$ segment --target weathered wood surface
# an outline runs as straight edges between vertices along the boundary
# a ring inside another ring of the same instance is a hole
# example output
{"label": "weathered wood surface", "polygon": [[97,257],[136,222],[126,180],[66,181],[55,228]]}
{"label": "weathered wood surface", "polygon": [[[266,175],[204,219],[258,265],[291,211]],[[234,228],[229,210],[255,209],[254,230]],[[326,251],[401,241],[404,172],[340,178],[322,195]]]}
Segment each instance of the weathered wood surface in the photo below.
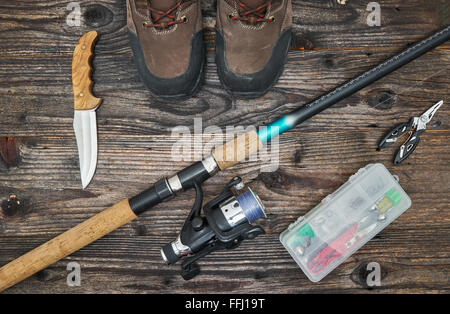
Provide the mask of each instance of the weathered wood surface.
{"label": "weathered wood surface", "polygon": [[[213,55],[214,37],[212,30],[215,15],[213,0],[203,1],[208,44],[210,49],[205,83],[196,97],[181,104],[165,104],[152,99],[139,80],[132,58],[125,29],[125,6],[123,0],[80,1],[84,21],[81,27],[70,27],[65,24],[68,1],[3,1],[0,5],[0,263],[4,264],[122,199],[137,193],[161,177],[170,175],[188,165],[189,161],[175,162],[170,159],[172,145],[171,128],[181,125],[192,127],[194,118],[203,118],[203,126],[258,125],[269,121],[358,74],[449,23],[448,1],[381,1],[383,26],[370,28],[365,23],[367,1],[350,0],[347,6],[337,5],[334,0],[294,1],[295,40],[286,70],[275,89],[264,98],[252,101],[233,101],[221,88],[216,74]],[[448,43],[310,120],[281,138],[279,169],[273,173],[261,173],[261,162],[244,163],[218,175],[205,184],[205,198],[214,197],[233,175],[241,175],[260,195],[267,208],[269,219],[263,223],[269,234],[247,243],[233,252],[219,252],[201,262],[203,274],[191,282],[184,282],[178,274],[180,268],[167,266],[160,260],[159,247],[176,237],[188,212],[194,193],[189,192],[170,202],[159,206],[142,217],[10,289],[6,293],[82,292],[147,293],[180,292],[281,292],[449,292],[450,236],[449,190],[450,162],[450,108],[444,104],[425,133],[417,150],[404,164],[394,167],[392,161],[396,146],[383,152],[375,152],[378,141],[396,124],[422,112],[440,99],[448,101],[450,55]],[[400,177],[401,184],[413,200],[412,208],[318,284],[310,283],[278,241],[278,234],[297,218],[311,209],[362,166],[379,161]],[[98,111],[99,141],[99,162],[94,180],[86,191],[81,190],[76,145],[72,128],[73,102],[71,83],[71,54],[80,36],[91,29],[99,31],[101,38],[96,47],[94,93],[105,101]],[[383,272],[382,287],[372,290],[365,288],[364,266],[371,261],[379,262]],[[82,286],[77,288],[68,288],[66,266],[69,261],[78,261],[82,268]]]}

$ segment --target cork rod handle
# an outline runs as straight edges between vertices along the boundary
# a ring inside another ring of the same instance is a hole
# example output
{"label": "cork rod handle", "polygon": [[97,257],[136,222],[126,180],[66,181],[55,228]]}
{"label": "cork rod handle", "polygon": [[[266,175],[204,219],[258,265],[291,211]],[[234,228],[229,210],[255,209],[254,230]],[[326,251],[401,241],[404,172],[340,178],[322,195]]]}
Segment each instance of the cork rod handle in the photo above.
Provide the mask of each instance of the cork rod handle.
{"label": "cork rod handle", "polygon": [[231,167],[244,160],[254,153],[260,150],[263,146],[256,131],[253,130],[238,136],[224,145],[214,149],[212,153],[221,171]]}
{"label": "cork rod handle", "polygon": [[138,218],[131,209],[128,200],[126,199],[109,208],[40,246],[0,268],[0,292],[10,287],[80,249],[136,218]]}

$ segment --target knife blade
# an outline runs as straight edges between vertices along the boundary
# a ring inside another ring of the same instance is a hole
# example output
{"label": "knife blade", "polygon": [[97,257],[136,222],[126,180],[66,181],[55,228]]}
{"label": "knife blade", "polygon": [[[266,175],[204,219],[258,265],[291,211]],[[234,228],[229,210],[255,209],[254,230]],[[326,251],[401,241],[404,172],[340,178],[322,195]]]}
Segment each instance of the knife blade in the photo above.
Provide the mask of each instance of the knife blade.
{"label": "knife blade", "polygon": [[73,53],[72,70],[72,80],[74,96],[74,118],[73,125],[76,138],[79,156],[79,161],[82,185],[83,189],[87,187],[92,179],[96,170],[98,149],[97,144],[97,135],[96,112],[102,101],[102,99],[95,97],[92,93],[92,88],[93,82],[91,78],[92,71],[91,62],[94,45],[98,37],[98,33],[94,30],[85,34],[79,41]]}

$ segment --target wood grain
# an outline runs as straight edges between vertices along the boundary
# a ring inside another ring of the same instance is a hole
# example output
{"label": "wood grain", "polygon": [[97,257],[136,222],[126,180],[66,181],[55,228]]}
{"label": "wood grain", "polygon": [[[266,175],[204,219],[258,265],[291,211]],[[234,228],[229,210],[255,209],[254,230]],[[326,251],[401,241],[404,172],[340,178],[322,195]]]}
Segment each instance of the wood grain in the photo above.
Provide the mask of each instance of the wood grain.
{"label": "wood grain", "polygon": [[92,87],[93,83],[91,79],[92,68],[91,64],[91,60],[93,57],[94,50],[94,45],[98,37],[98,33],[95,31],[91,31],[82,36],[74,50],[72,62],[72,83],[74,98],[74,110],[96,110],[103,100],[95,97],[92,93]]}
{"label": "wood grain", "polygon": [[[337,51],[311,51],[291,52],[285,71],[275,89],[264,97],[254,101],[233,100],[221,87],[217,75],[213,55],[208,58],[205,83],[195,97],[183,103],[163,103],[153,99],[140,80],[131,56],[96,56],[94,66],[97,70],[94,74],[94,93],[103,97],[105,106],[101,106],[97,112],[97,125],[102,136],[129,135],[153,135],[170,134],[172,127],[179,125],[192,126],[194,117],[203,117],[203,127],[215,125],[223,128],[228,125],[262,125],[317,97],[397,53],[402,49],[377,50],[373,47],[362,51],[347,50]],[[449,51],[441,48],[424,56],[385,78],[343,101],[303,124],[300,128],[355,128],[375,124],[380,127],[387,128],[414,115],[421,114],[428,106],[448,97],[450,80],[448,64],[450,59]],[[4,123],[0,123],[0,136],[73,136],[73,98],[71,84],[71,56],[62,58],[10,59],[0,66],[0,98]],[[443,125],[448,123],[450,108],[444,105],[438,113]],[[42,64],[46,64],[47,71],[42,74]]]}
{"label": "wood grain", "polygon": [[[277,172],[263,172],[272,164],[270,160],[244,162],[218,174],[205,184],[205,200],[213,199],[233,176],[239,175],[259,194],[267,209],[268,219],[261,222],[268,234],[246,243],[235,251],[215,253],[200,263],[202,275],[187,283],[179,275],[179,266],[166,266],[159,255],[160,247],[175,239],[193,202],[194,191],[189,191],[151,211],[9,289],[4,293],[248,293],[328,293],[448,293],[450,260],[450,164],[449,47],[448,43],[324,112],[281,137]],[[181,103],[162,103],[152,98],[139,79],[127,38],[125,0],[81,1],[82,25],[70,28],[66,23],[68,0],[2,1],[0,8],[0,135],[14,143],[14,149],[4,148],[0,164],[0,265],[4,265],[125,198],[137,194],[162,177],[169,176],[191,164],[193,160],[174,161],[171,157],[171,148],[178,138],[170,135],[174,126],[186,126],[193,132],[193,118],[202,118],[203,128],[233,126],[263,125],[368,69],[449,23],[447,1],[405,1],[381,0],[382,27],[367,27],[367,1],[350,0],[346,6],[337,5],[334,0],[294,0],[294,40],[285,71],[276,87],[267,96],[251,101],[235,101],[220,87],[214,60],[214,0],[202,1],[209,55],[204,83],[196,97]],[[413,201],[412,207],[321,282],[313,285],[279,243],[278,234],[335,190],[360,168],[379,161],[400,178],[401,184]],[[98,109],[99,157],[96,175],[88,190],[81,191],[76,144],[73,129],[73,97],[71,85],[71,66],[73,49],[81,35],[95,28],[101,36],[94,61],[94,93],[104,98],[104,105]],[[434,117],[414,154],[398,167],[392,164],[398,144],[381,152],[374,151],[378,143],[393,126],[421,113],[442,98],[445,103]],[[368,262],[379,262],[382,270],[382,287],[370,290],[365,283],[365,267]],[[66,266],[71,260],[81,264],[82,287],[68,287]],[[211,139],[207,131],[202,137],[205,143]]]}

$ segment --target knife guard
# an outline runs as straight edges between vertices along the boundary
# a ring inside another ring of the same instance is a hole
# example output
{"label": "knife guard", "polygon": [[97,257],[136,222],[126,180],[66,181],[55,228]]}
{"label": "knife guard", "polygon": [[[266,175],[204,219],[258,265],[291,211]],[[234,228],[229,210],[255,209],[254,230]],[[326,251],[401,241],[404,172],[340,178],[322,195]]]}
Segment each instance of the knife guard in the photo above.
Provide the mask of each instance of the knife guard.
{"label": "knife guard", "polygon": [[98,37],[98,33],[96,31],[92,31],[85,34],[79,41],[73,53],[72,72],[72,78],[74,97],[74,110],[94,110],[102,103],[102,99],[95,97],[92,93],[92,88],[93,82],[91,78],[92,71],[91,60],[93,56],[93,51],[94,45]]}

